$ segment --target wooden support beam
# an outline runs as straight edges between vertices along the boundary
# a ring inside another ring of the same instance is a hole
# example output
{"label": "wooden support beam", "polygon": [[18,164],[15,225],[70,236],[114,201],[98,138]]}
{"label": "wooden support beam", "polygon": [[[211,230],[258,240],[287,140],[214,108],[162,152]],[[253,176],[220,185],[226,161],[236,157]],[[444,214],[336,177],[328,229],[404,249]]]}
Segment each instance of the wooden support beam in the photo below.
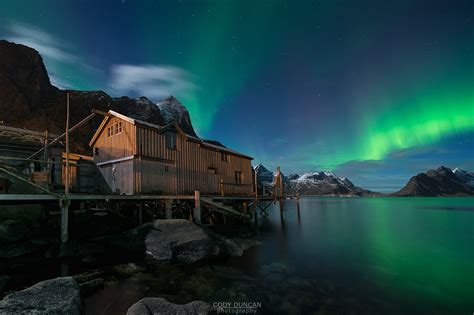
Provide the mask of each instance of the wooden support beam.
{"label": "wooden support beam", "polygon": [[197,224],[201,224],[201,202],[200,191],[195,191],[195,198],[194,215],[194,219]]}
{"label": "wooden support beam", "polygon": [[168,219],[172,219],[172,202],[174,201],[167,199],[169,200],[165,200],[165,218]]}
{"label": "wooden support beam", "polygon": [[60,200],[61,214],[61,241],[63,242],[67,242],[68,240],[69,233],[68,228],[69,222],[69,205],[70,201],[67,199],[62,199]]}
{"label": "wooden support beam", "polygon": [[[85,124],[90,120],[96,116],[97,114],[104,115],[105,115],[105,113],[101,111],[96,110],[92,110],[92,113],[75,125],[69,129],[69,132],[72,132],[79,128]],[[47,148],[48,148],[54,145],[59,142],[62,138],[66,136],[66,132],[65,132],[48,144]],[[28,157],[28,159],[30,159],[36,156],[41,153],[44,149],[45,148],[42,148],[37,151]],[[69,101],[69,96],[68,99]]]}
{"label": "wooden support beam", "polygon": [[143,202],[139,202],[138,217],[138,221],[140,225],[143,223]]}

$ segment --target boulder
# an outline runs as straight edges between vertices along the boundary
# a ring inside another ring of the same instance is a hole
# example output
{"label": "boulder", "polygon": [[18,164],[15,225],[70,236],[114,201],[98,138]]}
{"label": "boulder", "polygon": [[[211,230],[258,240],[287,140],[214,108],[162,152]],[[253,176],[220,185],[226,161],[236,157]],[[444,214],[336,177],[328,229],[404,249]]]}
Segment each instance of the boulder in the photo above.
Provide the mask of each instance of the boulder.
{"label": "boulder", "polygon": [[61,277],[40,282],[24,290],[12,293],[6,296],[0,303],[0,314],[81,314],[83,305],[79,287],[72,277]]}
{"label": "boulder", "polygon": [[217,245],[201,227],[187,220],[173,219],[171,220],[157,220],[152,223],[152,228],[145,238],[146,253],[155,260],[161,262],[176,262],[191,263],[219,254],[219,248]]}
{"label": "boulder", "polygon": [[165,314],[185,315],[192,314],[208,314],[209,306],[208,304],[202,301],[194,301],[183,305],[177,304],[172,303],[163,298],[143,298],[131,306],[128,310],[126,314],[129,315],[142,315]]}
{"label": "boulder", "polygon": [[257,241],[247,239],[226,237],[210,230],[202,227],[190,221],[182,219],[171,219],[169,220],[157,220],[142,225],[136,228],[121,234],[110,237],[97,238],[96,241],[108,242],[109,246],[121,252],[126,251],[129,253],[144,253],[155,262],[164,263],[191,263],[213,257],[218,256],[241,256],[246,249],[257,244]]}

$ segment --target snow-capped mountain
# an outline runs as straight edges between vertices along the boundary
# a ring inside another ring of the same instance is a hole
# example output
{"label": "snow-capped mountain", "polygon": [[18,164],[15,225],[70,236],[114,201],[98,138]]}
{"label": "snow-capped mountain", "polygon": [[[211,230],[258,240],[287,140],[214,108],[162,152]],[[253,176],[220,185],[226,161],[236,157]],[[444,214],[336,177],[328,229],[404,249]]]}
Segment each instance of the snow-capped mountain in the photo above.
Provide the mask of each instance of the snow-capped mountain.
{"label": "snow-capped mountain", "polygon": [[297,192],[303,195],[357,195],[361,196],[366,195],[375,195],[376,193],[366,190],[356,186],[348,179],[344,177],[342,178],[339,177],[331,171],[324,171],[320,172],[316,172],[306,173],[302,175],[292,175],[288,176],[289,187],[287,189],[288,191],[296,193]]}
{"label": "snow-capped mountain", "polygon": [[174,120],[182,127],[184,132],[190,135],[197,137],[193,128],[189,113],[187,109],[173,96],[169,96],[164,99],[158,102],[158,106],[160,110],[160,112],[163,117],[168,123]]}
{"label": "snow-capped mountain", "polygon": [[458,167],[451,171],[465,184],[470,187],[473,187],[474,189],[474,173],[459,169]]}
{"label": "snow-capped mountain", "polygon": [[473,174],[469,172],[457,169],[453,170],[444,166],[442,166],[435,170],[430,170],[425,173],[420,173],[415,176],[413,176],[401,190],[391,195],[394,196],[470,196],[474,195],[474,186],[472,186]]}
{"label": "snow-capped mountain", "polygon": [[[306,173],[302,175],[294,174],[287,176],[283,176],[283,182],[286,193],[299,193],[303,195],[375,195],[376,193],[366,190],[356,186],[347,178],[340,178],[331,171],[323,171],[321,172],[316,172]],[[267,185],[272,184],[275,173],[269,170],[261,164],[258,164],[255,168],[257,175],[257,179],[259,186],[263,183]]]}

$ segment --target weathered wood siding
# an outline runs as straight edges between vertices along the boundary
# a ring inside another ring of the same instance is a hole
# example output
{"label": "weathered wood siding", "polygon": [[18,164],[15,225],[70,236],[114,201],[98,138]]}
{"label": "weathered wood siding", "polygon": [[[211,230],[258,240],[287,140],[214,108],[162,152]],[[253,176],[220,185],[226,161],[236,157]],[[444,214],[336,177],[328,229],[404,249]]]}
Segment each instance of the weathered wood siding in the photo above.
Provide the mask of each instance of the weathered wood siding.
{"label": "weathered wood siding", "polygon": [[137,193],[169,194],[175,195],[177,186],[176,165],[174,162],[164,162],[160,160],[152,159],[145,157],[137,157],[135,160],[135,184],[136,182],[135,191]]}
{"label": "weathered wood siding", "polygon": [[[98,166],[99,170],[113,193],[125,194],[130,195],[134,193],[134,160],[133,159],[129,160],[115,163],[111,163]],[[113,171],[115,168],[115,172]]]}
{"label": "weathered wood siding", "polygon": [[176,150],[166,148],[165,137],[164,133],[159,133],[157,130],[149,128],[139,126],[136,128],[137,150],[136,148],[137,155],[151,158],[160,159],[167,161],[176,161]]}
{"label": "weathered wood siding", "polygon": [[[245,195],[251,193],[253,184],[251,160],[227,153],[227,161],[222,160],[221,152],[215,149],[204,146],[181,134],[177,134],[176,149],[167,148],[165,134],[147,126],[132,124],[113,116],[107,124],[93,147],[98,148],[98,154],[94,154],[94,161],[99,164],[99,168],[112,191],[129,194],[133,193],[140,194],[152,193],[173,194],[193,194],[195,190],[199,190],[203,194],[220,194],[222,186],[226,195]],[[123,132],[107,137],[107,125],[115,124],[119,119],[122,123]],[[242,183],[236,182],[235,172],[242,172]],[[133,156],[133,159],[125,161],[106,162]],[[115,182],[112,178],[112,170],[115,164]]]}
{"label": "weathered wood siding", "polygon": [[[222,179],[224,192],[227,195],[243,195],[251,193],[253,180],[252,173],[251,160],[234,155],[228,154],[228,161],[222,161],[221,152],[202,146],[196,142],[188,140],[184,137],[178,137],[177,150],[177,158],[178,194],[192,194],[195,190],[199,190],[204,194],[220,194]],[[242,172],[242,184],[237,184],[235,180],[235,171]]]}
{"label": "weathered wood siding", "polygon": [[[136,137],[135,126],[132,124],[116,117],[111,117],[103,129],[96,142],[93,148],[97,148],[97,154],[94,149],[94,160],[96,163],[100,163],[130,156],[135,154],[135,143]],[[113,124],[114,126],[117,122],[121,122],[122,132],[109,136],[107,134],[107,128]]]}

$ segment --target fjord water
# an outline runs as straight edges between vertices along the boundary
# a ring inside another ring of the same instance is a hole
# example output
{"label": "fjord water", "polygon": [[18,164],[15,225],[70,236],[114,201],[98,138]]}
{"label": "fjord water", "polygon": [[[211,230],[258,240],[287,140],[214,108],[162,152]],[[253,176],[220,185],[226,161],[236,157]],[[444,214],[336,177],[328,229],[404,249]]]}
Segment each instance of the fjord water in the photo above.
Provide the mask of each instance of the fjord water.
{"label": "fjord water", "polygon": [[278,262],[293,269],[297,275],[318,280],[333,283],[335,296],[346,295],[358,307],[368,306],[367,311],[397,313],[469,314],[474,312],[474,198],[339,198],[307,197],[302,199],[299,219],[294,203],[288,202],[282,218],[277,209],[273,210],[267,223],[271,231],[265,239],[265,245],[258,249],[258,256],[261,263]]}
{"label": "fjord water", "polygon": [[86,301],[86,311],[103,311],[102,305],[117,303],[108,308],[109,312],[120,312],[143,296],[161,296],[173,301],[183,303],[198,299],[209,301],[255,301],[263,303],[259,313],[331,314],[472,314],[474,310],[474,198],[364,198],[302,197],[299,216],[294,200],[287,201],[281,214],[278,205],[270,205],[268,218],[260,218],[260,239],[262,244],[247,251],[244,256],[190,266],[149,266],[136,277],[110,284],[100,293]]}

